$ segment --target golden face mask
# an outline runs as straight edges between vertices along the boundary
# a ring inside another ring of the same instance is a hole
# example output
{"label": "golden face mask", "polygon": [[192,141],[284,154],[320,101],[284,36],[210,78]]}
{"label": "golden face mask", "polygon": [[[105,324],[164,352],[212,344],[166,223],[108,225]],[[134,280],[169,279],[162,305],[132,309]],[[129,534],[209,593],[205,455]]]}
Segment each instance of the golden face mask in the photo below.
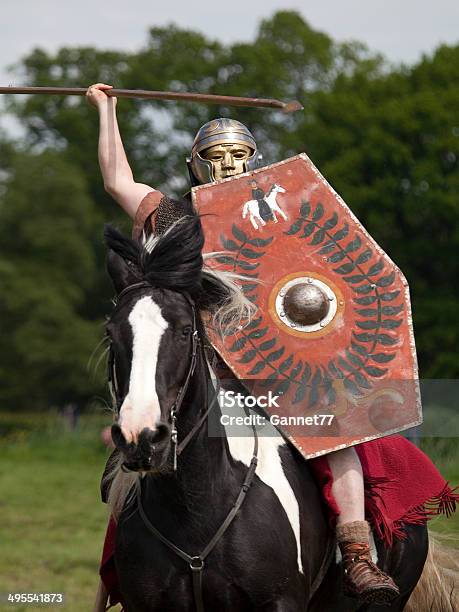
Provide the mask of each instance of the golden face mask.
{"label": "golden face mask", "polygon": [[245,170],[245,163],[254,152],[251,148],[242,144],[217,144],[210,147],[201,152],[201,157],[211,162],[213,171],[213,179],[218,180],[243,173]]}
{"label": "golden face mask", "polygon": [[225,118],[217,118],[203,125],[198,131],[192,144],[191,155],[187,160],[191,183],[193,185],[204,184],[244,172],[253,170],[259,166],[262,157],[258,150],[253,136],[246,126],[237,120]]}

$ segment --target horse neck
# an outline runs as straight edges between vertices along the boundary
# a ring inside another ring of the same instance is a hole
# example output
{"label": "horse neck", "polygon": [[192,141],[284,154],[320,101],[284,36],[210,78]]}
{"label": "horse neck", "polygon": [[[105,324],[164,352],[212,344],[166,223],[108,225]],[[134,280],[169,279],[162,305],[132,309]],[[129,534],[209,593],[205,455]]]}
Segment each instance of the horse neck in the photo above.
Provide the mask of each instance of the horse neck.
{"label": "horse neck", "polygon": [[[210,474],[214,471],[227,466],[228,455],[225,429],[220,422],[221,411],[218,400],[214,397],[216,393],[203,351],[199,357],[195,373],[190,383],[189,389],[185,397],[184,404],[177,422],[179,441],[192,431],[212,403],[210,411],[204,422],[195,433],[181,456],[181,472],[185,473],[190,469],[194,469],[197,463],[207,467],[206,474]],[[209,430],[211,421],[212,423],[212,431]]]}

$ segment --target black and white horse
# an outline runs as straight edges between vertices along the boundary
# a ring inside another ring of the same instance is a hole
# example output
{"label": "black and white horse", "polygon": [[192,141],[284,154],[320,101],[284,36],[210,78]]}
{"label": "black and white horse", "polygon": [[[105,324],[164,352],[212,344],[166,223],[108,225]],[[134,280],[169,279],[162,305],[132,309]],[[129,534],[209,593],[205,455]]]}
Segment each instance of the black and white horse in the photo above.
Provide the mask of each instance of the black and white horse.
{"label": "black and white horse", "polygon": [[[389,607],[364,606],[341,595],[341,567],[335,562],[335,545],[326,520],[320,493],[302,457],[280,437],[228,437],[219,422],[220,406],[213,400],[215,395],[201,312],[223,326],[242,317],[249,306],[232,282],[203,268],[203,237],[199,218],[191,213],[161,236],[141,245],[108,228],[105,236],[109,247],[108,268],[119,298],[107,326],[112,345],[111,371],[118,416],[111,432],[120,456],[107,480],[111,483],[109,501],[118,521],[115,557],[126,612],[202,611],[211,612],[264,612],[402,610],[421,573],[426,553],[427,538],[424,526],[407,528],[407,539],[386,550],[376,542],[380,566],[394,577],[403,595]],[[208,436],[209,421],[220,435]]]}

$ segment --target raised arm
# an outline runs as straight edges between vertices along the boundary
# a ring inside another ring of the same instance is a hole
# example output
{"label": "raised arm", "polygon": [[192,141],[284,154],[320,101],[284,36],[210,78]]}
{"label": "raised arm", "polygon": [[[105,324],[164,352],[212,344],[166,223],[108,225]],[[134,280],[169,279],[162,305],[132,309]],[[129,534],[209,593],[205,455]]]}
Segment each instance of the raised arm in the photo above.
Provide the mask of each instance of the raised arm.
{"label": "raised arm", "polygon": [[113,87],[109,85],[98,83],[89,87],[86,94],[89,103],[98,109],[99,117],[99,137],[98,152],[99,162],[103,178],[105,190],[117,201],[130,217],[134,218],[140,203],[148,192],[155,191],[152,187],[135,181],[129,164],[126,155],[119,130],[116,114],[116,98],[107,96],[105,91]]}

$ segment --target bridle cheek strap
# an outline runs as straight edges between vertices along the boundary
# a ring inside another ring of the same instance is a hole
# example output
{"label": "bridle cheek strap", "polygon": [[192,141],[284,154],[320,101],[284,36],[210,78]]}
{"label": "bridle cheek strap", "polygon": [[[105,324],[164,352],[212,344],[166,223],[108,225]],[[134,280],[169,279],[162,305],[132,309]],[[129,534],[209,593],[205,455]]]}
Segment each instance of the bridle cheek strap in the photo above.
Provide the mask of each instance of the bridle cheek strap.
{"label": "bridle cheek strap", "polygon": [[176,425],[177,415],[180,409],[187,391],[188,387],[196,368],[198,353],[201,343],[197,326],[197,320],[195,306],[191,298],[185,294],[185,296],[190,304],[193,316],[192,329],[192,344],[190,365],[184,383],[180,388],[171,410],[171,441],[173,449],[173,470],[177,471],[177,458],[181,453],[191,439],[199,429],[203,423],[209,411],[209,409],[198,422],[191,431],[179,445],[178,442],[178,434]]}

